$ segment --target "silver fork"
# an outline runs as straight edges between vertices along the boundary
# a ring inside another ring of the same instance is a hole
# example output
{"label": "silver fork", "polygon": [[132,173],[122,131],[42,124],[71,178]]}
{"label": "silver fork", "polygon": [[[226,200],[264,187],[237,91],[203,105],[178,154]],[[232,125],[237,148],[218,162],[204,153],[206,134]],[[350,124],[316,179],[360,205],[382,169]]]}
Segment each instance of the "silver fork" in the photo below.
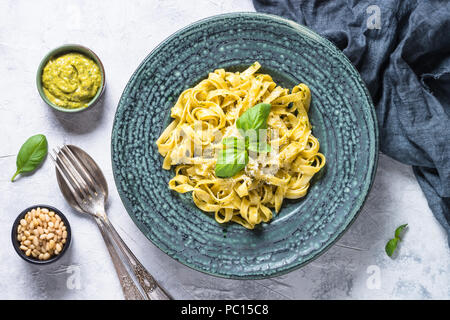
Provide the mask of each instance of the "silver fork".
{"label": "silver fork", "polygon": [[108,192],[106,180],[101,170],[92,158],[80,148],[72,145],[65,145],[52,150],[54,154],[50,154],[56,166],[56,173],[59,186],[64,196],[71,206],[78,211],[94,217],[104,239],[120,281],[125,299],[156,300],[168,300],[173,298],[160,286],[134,255],[117,232],[107,217],[105,208]]}

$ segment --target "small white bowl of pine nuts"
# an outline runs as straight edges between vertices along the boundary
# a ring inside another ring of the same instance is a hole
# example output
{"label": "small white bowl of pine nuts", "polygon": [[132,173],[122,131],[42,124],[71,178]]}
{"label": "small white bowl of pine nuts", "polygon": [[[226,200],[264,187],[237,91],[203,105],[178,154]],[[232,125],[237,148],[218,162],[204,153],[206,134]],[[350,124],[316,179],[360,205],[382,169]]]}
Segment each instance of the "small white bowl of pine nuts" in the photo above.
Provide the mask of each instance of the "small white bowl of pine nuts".
{"label": "small white bowl of pine nuts", "polygon": [[39,205],[30,207],[21,212],[14,222],[12,230],[12,239],[13,245],[17,253],[26,261],[37,264],[45,264],[56,261],[67,251],[71,241],[71,229],[67,219],[60,210],[47,205]]}

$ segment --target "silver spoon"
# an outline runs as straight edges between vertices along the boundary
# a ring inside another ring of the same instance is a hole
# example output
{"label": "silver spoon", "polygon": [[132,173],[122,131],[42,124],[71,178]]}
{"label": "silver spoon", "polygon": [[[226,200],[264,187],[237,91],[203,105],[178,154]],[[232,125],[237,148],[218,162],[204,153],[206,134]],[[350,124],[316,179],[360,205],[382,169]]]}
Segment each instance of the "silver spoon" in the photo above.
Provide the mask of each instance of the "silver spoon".
{"label": "silver spoon", "polygon": [[97,223],[112,259],[122,287],[125,299],[156,300],[168,300],[173,298],[160,286],[134,255],[122,239],[106,216],[105,205],[108,194],[107,182],[101,170],[92,158],[80,148],[72,145],[65,145],[53,150],[52,158],[56,166],[56,175],[59,186],[65,198],[72,207],[78,211],[92,216]]}

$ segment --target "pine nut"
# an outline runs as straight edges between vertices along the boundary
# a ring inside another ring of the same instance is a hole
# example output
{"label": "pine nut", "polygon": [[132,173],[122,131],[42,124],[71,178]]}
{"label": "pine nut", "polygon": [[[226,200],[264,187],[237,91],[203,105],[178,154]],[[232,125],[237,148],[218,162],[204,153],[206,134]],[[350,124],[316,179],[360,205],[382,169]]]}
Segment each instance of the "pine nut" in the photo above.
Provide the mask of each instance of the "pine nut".
{"label": "pine nut", "polygon": [[66,242],[68,235],[67,228],[59,215],[45,208],[36,208],[28,212],[20,222],[17,228],[17,241],[20,243],[19,248],[27,255],[42,260],[49,260],[53,255],[57,255],[61,253]]}

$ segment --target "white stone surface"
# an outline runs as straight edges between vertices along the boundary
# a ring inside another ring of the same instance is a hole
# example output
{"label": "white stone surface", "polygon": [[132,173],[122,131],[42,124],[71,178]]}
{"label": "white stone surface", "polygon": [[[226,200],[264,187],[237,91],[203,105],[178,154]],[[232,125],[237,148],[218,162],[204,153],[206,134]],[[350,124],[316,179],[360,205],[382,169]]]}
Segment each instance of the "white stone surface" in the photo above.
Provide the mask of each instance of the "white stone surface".
{"label": "white stone surface", "polygon": [[[48,138],[50,147],[68,143],[78,145],[90,153],[103,169],[110,186],[109,217],[132,250],[154,276],[178,299],[441,299],[450,299],[450,280],[449,275],[450,257],[446,235],[432,214],[410,168],[382,155],[374,185],[363,211],[345,235],[328,251],[310,264],[286,275],[269,279],[240,281],[217,278],[194,271],[175,261],[158,249],[143,236],[126,213],[115,188],[110,162],[110,136],[115,111],[120,95],[132,73],[148,53],[160,42],[174,32],[192,22],[211,15],[234,11],[254,11],[251,0],[153,1],[44,1],[2,0],[0,4],[0,167],[0,299],[123,299],[122,292],[108,253],[95,223],[70,209],[59,191],[52,162],[48,157],[42,167],[32,175],[20,177],[12,184],[10,179],[15,170],[15,157],[21,144],[31,135],[43,132]],[[94,50],[101,58],[106,69],[107,87],[102,104],[84,113],[69,115],[54,111],[43,103],[36,89],[35,74],[40,60],[51,49],[65,43],[80,43]],[[11,225],[19,212],[26,207],[38,203],[45,203],[61,209],[69,217],[73,231],[73,243],[66,255],[57,263],[42,267],[31,265],[20,259],[11,245],[10,234]],[[384,246],[398,225],[408,222],[409,228],[401,245],[399,256],[394,260],[385,255]]]}

